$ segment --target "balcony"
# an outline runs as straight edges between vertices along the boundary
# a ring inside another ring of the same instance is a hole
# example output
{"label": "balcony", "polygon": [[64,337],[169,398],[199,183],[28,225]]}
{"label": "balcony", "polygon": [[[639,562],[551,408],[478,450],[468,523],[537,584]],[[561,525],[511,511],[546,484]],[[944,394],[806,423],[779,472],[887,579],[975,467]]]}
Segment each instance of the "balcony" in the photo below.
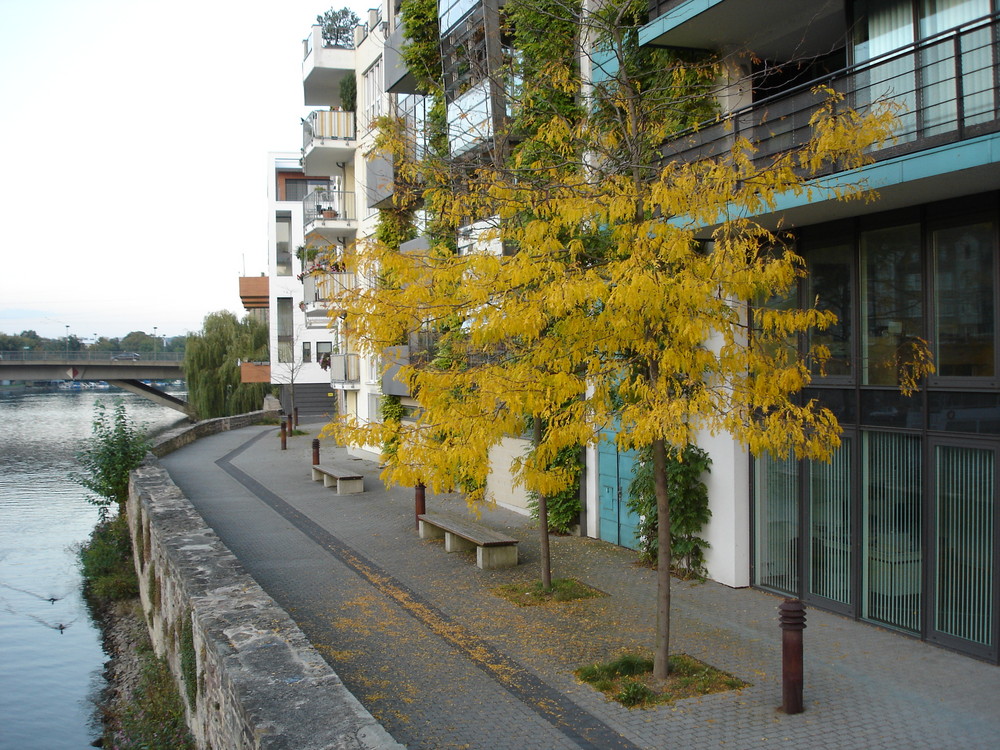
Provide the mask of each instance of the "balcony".
{"label": "balcony", "polygon": [[761,60],[791,60],[823,55],[847,44],[845,0],[704,0],[649,0],[649,22],[640,30],[639,43],[655,46],[710,50],[751,50]]}
{"label": "balcony", "polygon": [[357,286],[356,274],[350,272],[330,271],[321,268],[317,268],[302,275],[303,287],[303,297],[302,307],[305,317],[307,328],[328,328],[332,311],[337,310],[331,303],[331,298],[342,292],[353,289]]}
{"label": "balcony", "polygon": [[257,277],[239,277],[239,292],[243,305],[246,310],[257,309],[264,309],[268,308],[269,302],[269,278],[265,276]]}
{"label": "balcony", "polygon": [[460,123],[460,126],[452,128],[450,143],[452,157],[458,157],[481,144],[490,142],[493,132],[492,111],[489,80],[482,80],[471,87],[447,106],[448,123]]}
{"label": "balcony", "polygon": [[303,167],[306,174],[319,175],[336,174],[343,164],[353,164],[357,145],[356,138],[355,113],[346,111],[321,110],[312,112],[303,122]]}
{"label": "balcony", "polygon": [[306,106],[343,106],[340,97],[340,82],[346,76],[355,74],[355,49],[349,48],[327,46],[323,41],[321,27],[316,25],[311,27],[310,35],[303,41],[304,59],[302,64],[304,99]]}
{"label": "balcony", "polygon": [[385,395],[401,396],[406,397],[411,395],[408,384],[399,377],[401,367],[410,364],[409,347],[405,346],[389,347],[383,351],[382,360],[384,368],[381,378],[381,392]]}
{"label": "balcony", "polygon": [[345,387],[358,386],[360,382],[360,363],[358,354],[330,354],[330,385]]}
{"label": "balcony", "polygon": [[341,191],[323,188],[319,188],[310,192],[303,201],[305,235],[316,234],[330,241],[339,241],[342,245],[355,236],[358,228],[358,216],[354,192]]}
{"label": "balcony", "polygon": [[[667,143],[662,150],[664,161],[692,162],[721,157],[728,153],[737,137],[746,138],[757,150],[752,160],[763,167],[785,151],[804,145],[812,133],[809,121],[825,97],[812,92],[817,85],[827,86],[845,95],[844,105],[862,112],[881,99],[896,101],[903,109],[892,141],[871,155],[879,161],[999,131],[996,80],[997,71],[997,18],[989,17],[930,38],[865,63],[848,68],[731,113],[722,120],[685,133]],[[954,165],[955,171],[967,165]]]}
{"label": "balcony", "polygon": [[412,94],[419,93],[416,80],[402,59],[401,51],[405,43],[403,26],[400,18],[397,18],[397,25],[386,41],[383,53],[384,83],[384,89],[387,93],[400,94]]}

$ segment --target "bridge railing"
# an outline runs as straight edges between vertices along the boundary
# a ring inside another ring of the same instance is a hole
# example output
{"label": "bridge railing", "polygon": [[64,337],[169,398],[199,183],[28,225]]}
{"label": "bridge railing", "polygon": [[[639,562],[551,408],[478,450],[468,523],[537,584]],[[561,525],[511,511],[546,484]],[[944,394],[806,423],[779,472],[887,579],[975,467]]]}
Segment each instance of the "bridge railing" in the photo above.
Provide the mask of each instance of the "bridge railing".
{"label": "bridge railing", "polygon": [[0,361],[29,362],[105,362],[114,361],[147,363],[151,362],[168,363],[180,363],[185,355],[181,352],[137,352],[139,353],[112,351],[65,351],[15,350],[13,351],[0,351]]}

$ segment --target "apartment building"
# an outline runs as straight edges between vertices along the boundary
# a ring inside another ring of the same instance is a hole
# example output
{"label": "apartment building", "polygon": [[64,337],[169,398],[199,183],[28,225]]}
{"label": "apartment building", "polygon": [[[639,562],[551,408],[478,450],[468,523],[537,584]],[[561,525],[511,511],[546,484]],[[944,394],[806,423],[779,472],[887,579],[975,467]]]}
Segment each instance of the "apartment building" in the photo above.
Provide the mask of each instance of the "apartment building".
{"label": "apartment building", "polygon": [[[640,34],[644,44],[715,52],[736,81],[720,99],[727,118],[669,144],[667,158],[698,159],[724,153],[736,133],[751,139],[761,160],[803,141],[818,100],[817,83],[837,90],[856,109],[885,98],[902,105],[894,142],[871,154],[875,162],[855,172],[828,176],[846,183],[863,177],[880,197],[869,203],[787,197],[765,221],[791,227],[808,268],[800,299],[837,312],[839,323],[814,339],[830,348],[832,359],[805,395],[832,409],[844,428],[844,443],[829,464],[749,457],[714,444],[710,573],[730,584],[750,584],[996,662],[1000,616],[998,563],[997,458],[1000,447],[1000,382],[997,338],[1000,199],[1000,125],[998,121],[998,9],[992,0],[800,0],[755,3],[744,0],[652,0],[650,20]],[[906,398],[897,389],[899,355],[917,338],[929,342],[937,371],[918,393]],[[720,456],[728,478],[719,483]]]}
{"label": "apartment building", "polygon": [[[997,0],[651,0],[641,44],[714,53],[726,75],[718,101],[724,118],[678,137],[663,148],[666,159],[724,158],[737,134],[754,142],[760,162],[807,139],[820,83],[837,91],[856,109],[887,98],[902,107],[894,142],[872,153],[873,163],[855,172],[826,174],[827,183],[865,181],[880,193],[876,202],[848,202],[788,195],[761,221],[791,229],[810,272],[799,290],[800,301],[834,310],[840,322],[813,339],[829,348],[832,358],[804,396],[833,409],[844,429],[843,445],[829,464],[752,457],[725,435],[698,440],[712,457],[707,562],[710,578],[731,586],[755,586],[996,662],[1000,624],[1000,582],[996,548],[1000,530],[996,463],[1000,444],[1000,349],[997,345],[1000,199]],[[394,189],[391,163],[362,157],[373,117],[392,108],[420,132],[427,103],[398,56],[404,42],[397,0],[389,0],[360,28],[353,60],[358,92],[353,160],[336,145],[306,145],[302,167],[354,201],[354,216],[322,218],[315,195],[302,200],[303,235],[339,245],[371,233],[376,211],[390,201]],[[457,0],[437,3],[451,154],[458,157],[494,143],[504,110],[489,67],[503,53],[502,4],[493,0]],[[394,373],[432,346],[416,331],[408,345],[366,362],[334,319],[330,333],[332,383],[342,413],[377,420],[381,394],[399,395],[405,407],[418,406]],[[618,451],[610,440],[587,448],[581,533],[634,547],[636,520],[625,505],[635,457]],[[304,71],[307,103],[336,108],[332,83],[323,92],[310,81],[348,73],[347,55],[317,48],[315,28]],[[912,398],[898,389],[899,354],[916,339],[929,342],[937,371]],[[497,451],[490,491],[502,504],[526,512],[526,501],[502,470],[526,443],[513,436]],[[331,319],[320,288],[302,298],[314,321]],[[331,112],[322,109],[303,127],[314,135]],[[460,231],[459,245],[476,243],[476,222]],[[344,274],[335,284],[358,283]]]}

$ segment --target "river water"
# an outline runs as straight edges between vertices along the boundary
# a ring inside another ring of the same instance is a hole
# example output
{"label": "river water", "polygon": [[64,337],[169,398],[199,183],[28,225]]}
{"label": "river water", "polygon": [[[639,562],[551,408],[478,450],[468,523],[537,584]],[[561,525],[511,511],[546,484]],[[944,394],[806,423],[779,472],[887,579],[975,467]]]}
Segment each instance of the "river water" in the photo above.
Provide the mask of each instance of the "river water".
{"label": "river water", "polygon": [[184,419],[179,413],[131,394],[112,391],[0,390],[0,750],[83,750],[101,733],[95,724],[93,698],[103,685],[102,670],[105,659],[98,632],[91,621],[80,593],[80,579],[75,548],[88,537],[98,518],[97,508],[87,503],[87,491],[69,478],[78,468],[74,457],[90,434],[97,401],[112,406],[115,398],[123,398],[130,415],[155,433]]}

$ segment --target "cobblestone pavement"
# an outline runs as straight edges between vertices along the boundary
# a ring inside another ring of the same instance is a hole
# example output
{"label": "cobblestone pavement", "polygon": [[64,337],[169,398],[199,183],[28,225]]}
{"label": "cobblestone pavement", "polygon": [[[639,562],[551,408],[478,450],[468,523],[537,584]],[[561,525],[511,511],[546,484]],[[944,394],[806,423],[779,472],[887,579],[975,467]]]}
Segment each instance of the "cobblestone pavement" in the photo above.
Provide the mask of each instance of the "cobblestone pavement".
{"label": "cobblestone pavement", "polygon": [[[352,457],[330,441],[322,440],[322,461],[347,465],[365,476],[366,493],[342,497],[310,480],[311,443],[320,425],[306,425],[309,435],[289,439],[287,451],[281,451],[276,428],[249,428],[203,439],[161,460],[172,477],[257,581],[288,611],[350,689],[399,741],[411,748],[707,748],[711,747],[884,748],[992,748],[1000,746],[1000,669],[882,629],[816,610],[808,610],[805,635],[805,712],[794,717],[781,713],[779,598],[759,591],[674,582],[671,649],[693,655],[750,683],[749,687],[644,710],[627,710],[574,678],[573,669],[630,650],[650,651],[655,631],[655,573],[635,564],[634,552],[591,539],[558,536],[552,539],[553,576],[578,578],[608,595],[560,605],[518,608],[490,592],[497,584],[540,579],[537,532],[527,517],[501,509],[484,510],[483,522],[520,539],[518,568],[486,572],[475,567],[474,553],[445,554],[440,542],[421,541],[415,532],[412,489],[383,487],[374,463]],[[461,498],[428,495],[428,508],[467,512]]]}

